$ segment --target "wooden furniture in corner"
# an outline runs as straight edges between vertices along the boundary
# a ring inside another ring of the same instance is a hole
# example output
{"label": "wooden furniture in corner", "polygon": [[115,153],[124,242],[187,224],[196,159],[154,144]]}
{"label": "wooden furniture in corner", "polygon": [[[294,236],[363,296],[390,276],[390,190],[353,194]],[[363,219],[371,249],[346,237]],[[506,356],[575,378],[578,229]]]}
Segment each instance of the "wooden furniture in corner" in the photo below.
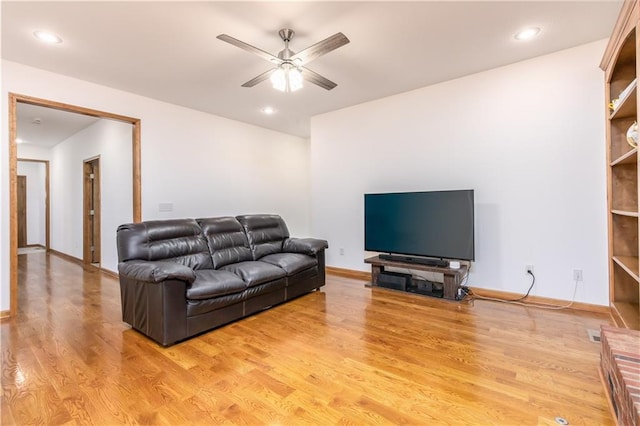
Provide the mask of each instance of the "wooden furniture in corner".
{"label": "wooden furniture in corner", "polygon": [[601,326],[601,358],[599,371],[613,416],[619,425],[640,426],[640,394],[637,390],[640,379],[640,331],[617,328],[609,326]]}
{"label": "wooden furniture in corner", "polygon": [[[638,0],[631,0],[624,3],[600,66],[605,72],[607,166],[609,266],[609,294],[612,316],[617,326],[640,330],[640,274],[638,258],[639,250],[638,149],[630,144],[627,139],[627,131],[638,119],[638,90],[637,79],[640,67],[638,56],[640,49],[640,38],[638,34],[638,23],[639,19]],[[615,108],[608,107],[611,102],[616,102]]]}

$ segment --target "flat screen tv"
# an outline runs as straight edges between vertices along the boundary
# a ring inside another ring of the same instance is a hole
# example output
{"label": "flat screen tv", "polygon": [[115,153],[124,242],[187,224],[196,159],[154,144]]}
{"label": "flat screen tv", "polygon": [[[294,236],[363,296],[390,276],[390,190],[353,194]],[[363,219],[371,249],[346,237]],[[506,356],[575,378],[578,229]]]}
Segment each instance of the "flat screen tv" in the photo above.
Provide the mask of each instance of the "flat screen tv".
{"label": "flat screen tv", "polygon": [[464,260],[475,260],[474,245],[474,190],[452,190],[446,191],[364,194],[365,250],[384,253],[427,257],[432,258]]}

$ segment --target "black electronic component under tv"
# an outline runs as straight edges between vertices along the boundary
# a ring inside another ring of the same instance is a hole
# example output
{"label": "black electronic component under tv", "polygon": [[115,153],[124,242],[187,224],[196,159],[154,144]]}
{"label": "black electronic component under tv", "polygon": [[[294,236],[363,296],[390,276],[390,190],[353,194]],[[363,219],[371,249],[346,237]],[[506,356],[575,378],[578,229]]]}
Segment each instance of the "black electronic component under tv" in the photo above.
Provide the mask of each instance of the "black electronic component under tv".
{"label": "black electronic component under tv", "polygon": [[[364,194],[365,251],[443,259],[468,260],[475,260],[474,239],[474,190],[452,190],[446,191]],[[421,263],[422,258],[396,257],[395,260],[414,261]]]}

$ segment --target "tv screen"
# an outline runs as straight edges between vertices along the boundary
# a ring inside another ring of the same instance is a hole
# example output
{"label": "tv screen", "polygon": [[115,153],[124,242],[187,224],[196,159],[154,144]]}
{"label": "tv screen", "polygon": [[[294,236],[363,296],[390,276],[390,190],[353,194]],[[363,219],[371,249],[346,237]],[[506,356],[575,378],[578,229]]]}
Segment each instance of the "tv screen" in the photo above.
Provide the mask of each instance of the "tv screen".
{"label": "tv screen", "polygon": [[365,250],[378,252],[461,260],[474,260],[474,190],[454,190],[447,191],[364,194],[365,229]]}

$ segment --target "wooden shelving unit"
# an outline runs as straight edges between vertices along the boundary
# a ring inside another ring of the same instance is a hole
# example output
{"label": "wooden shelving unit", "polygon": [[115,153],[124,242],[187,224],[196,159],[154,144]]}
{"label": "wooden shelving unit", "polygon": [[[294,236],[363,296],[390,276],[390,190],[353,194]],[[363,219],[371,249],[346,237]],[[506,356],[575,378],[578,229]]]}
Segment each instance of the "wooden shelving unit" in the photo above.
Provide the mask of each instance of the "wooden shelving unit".
{"label": "wooden shelving unit", "polygon": [[617,104],[613,111],[607,105],[606,122],[607,151],[608,225],[609,255],[609,288],[611,311],[614,320],[618,326],[634,329],[640,329],[640,292],[639,245],[639,218],[638,149],[629,144],[626,137],[627,131],[638,118],[639,107],[637,78],[640,74],[640,61],[638,55],[640,51],[638,0],[632,0],[624,3],[600,66],[605,72],[606,104],[616,100]]}

